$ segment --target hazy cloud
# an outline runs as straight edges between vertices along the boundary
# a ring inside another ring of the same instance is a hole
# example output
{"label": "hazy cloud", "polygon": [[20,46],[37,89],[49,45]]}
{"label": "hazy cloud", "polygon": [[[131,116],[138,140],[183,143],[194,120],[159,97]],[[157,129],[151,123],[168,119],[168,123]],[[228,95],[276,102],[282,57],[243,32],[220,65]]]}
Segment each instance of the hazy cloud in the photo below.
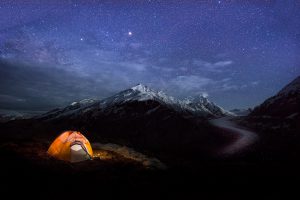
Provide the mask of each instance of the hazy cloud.
{"label": "hazy cloud", "polygon": [[186,76],[178,76],[169,81],[169,88],[171,88],[171,92],[174,94],[175,93],[181,95],[186,95],[191,93],[198,94],[205,92],[206,92],[206,88],[210,85],[214,83],[214,82],[212,79],[200,76],[193,75],[190,75]]}
{"label": "hazy cloud", "polygon": [[218,73],[223,71],[225,66],[229,66],[229,65],[233,64],[233,61],[229,60],[214,62],[215,63],[205,61],[200,59],[194,59],[192,63],[193,65],[198,66],[200,70],[210,72],[214,72]]}
{"label": "hazy cloud", "polygon": [[221,61],[211,64],[211,66],[216,67],[221,67],[225,66],[230,65],[234,62],[229,60],[227,61]]}
{"label": "hazy cloud", "polygon": [[123,67],[126,67],[127,69],[134,70],[138,72],[145,71],[147,67],[146,65],[142,63],[128,62],[119,62],[121,63],[117,63],[115,64]]}

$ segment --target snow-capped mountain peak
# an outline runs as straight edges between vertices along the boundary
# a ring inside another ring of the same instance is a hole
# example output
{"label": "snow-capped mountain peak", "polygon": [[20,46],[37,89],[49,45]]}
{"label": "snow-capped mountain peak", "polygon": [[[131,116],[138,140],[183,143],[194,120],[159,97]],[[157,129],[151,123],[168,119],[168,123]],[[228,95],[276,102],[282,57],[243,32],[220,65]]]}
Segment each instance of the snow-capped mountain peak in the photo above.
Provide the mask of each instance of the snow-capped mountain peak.
{"label": "snow-capped mountain peak", "polygon": [[101,103],[102,106],[110,105],[114,103],[120,103],[136,101],[140,101],[155,100],[161,103],[168,104],[174,104],[176,99],[172,97],[165,94],[164,92],[160,91],[156,91],[142,84],[139,84],[131,88],[120,92],[112,96],[102,100]]}
{"label": "snow-capped mountain peak", "polygon": [[150,88],[142,84],[139,84],[129,89],[124,90],[110,97],[101,100],[87,99],[78,102],[74,102],[65,108],[53,110],[41,116],[43,118],[58,118],[61,116],[74,116],[78,115],[94,110],[97,112],[105,112],[103,113],[118,112],[123,107],[125,107],[132,102],[136,103],[146,101],[154,101],[175,111],[182,114],[190,116],[211,117],[218,117],[228,115],[234,115],[227,111],[222,108],[211,102],[205,97],[201,95],[200,96],[185,98],[187,99],[181,100],[177,99],[171,96],[166,95],[163,91],[157,91]]}
{"label": "snow-capped mountain peak", "polygon": [[149,92],[151,89],[148,87],[140,83],[138,84],[130,89],[133,89],[131,90],[138,91],[144,93]]}
{"label": "snow-capped mountain peak", "polygon": [[189,97],[183,100],[183,102],[189,106],[192,109],[196,111],[200,110],[204,110],[205,112],[209,113],[213,116],[223,116],[228,115],[232,116],[236,115],[232,113],[228,111],[227,111],[221,107],[210,101],[209,101],[207,97],[203,95],[199,95],[194,97]]}
{"label": "snow-capped mountain peak", "polygon": [[142,84],[139,84],[135,86],[130,89],[142,95],[146,95],[153,98],[158,98],[164,100],[172,101],[175,99],[172,97],[167,95],[162,91],[157,91],[150,88],[149,87]]}
{"label": "snow-capped mountain peak", "polygon": [[214,103],[209,101],[207,97],[208,96],[200,95],[193,97],[188,97],[182,100],[177,99],[171,96],[167,95],[162,91],[157,91],[152,89],[145,85],[141,84],[137,84],[137,85],[127,90],[125,90],[105,100],[103,106],[111,105],[113,103],[118,103],[134,101],[142,101],[153,100],[157,101],[162,104],[166,105],[180,112],[187,112],[192,113],[196,115],[207,116],[223,116],[228,115],[232,116],[236,115],[228,111],[227,111]]}

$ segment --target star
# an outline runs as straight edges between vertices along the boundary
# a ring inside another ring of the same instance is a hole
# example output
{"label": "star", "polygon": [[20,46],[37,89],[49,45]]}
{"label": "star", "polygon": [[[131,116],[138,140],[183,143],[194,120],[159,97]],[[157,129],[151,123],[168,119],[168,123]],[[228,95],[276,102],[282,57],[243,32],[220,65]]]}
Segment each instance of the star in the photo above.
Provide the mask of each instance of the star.
{"label": "star", "polygon": [[[94,3],[86,5],[80,1],[62,1],[48,6],[41,3],[28,3],[25,7],[16,0],[10,0],[3,6],[0,2],[1,23],[0,38],[0,68],[1,72],[0,101],[5,101],[1,96],[1,90],[5,89],[5,95],[14,96],[17,89],[21,90],[18,98],[32,97],[35,101],[33,90],[23,91],[24,87],[31,87],[27,82],[18,80],[10,87],[10,77],[1,74],[10,74],[14,71],[12,67],[1,67],[3,58],[6,62],[20,63],[20,68],[32,72],[28,65],[43,67],[43,74],[47,75],[49,69],[61,70],[63,74],[54,73],[47,79],[54,89],[46,93],[47,97],[56,98],[56,88],[60,90],[61,98],[51,105],[45,102],[50,107],[59,101],[66,102],[77,99],[99,95],[101,97],[131,86],[131,83],[140,82],[147,83],[159,90],[163,89],[172,96],[182,98],[204,90],[210,93],[212,98],[229,107],[255,106],[261,100],[270,95],[270,91],[262,89],[253,98],[247,91],[236,89],[255,78],[265,86],[269,84],[274,92],[290,79],[300,73],[300,67],[296,64],[300,50],[299,42],[300,37],[297,24],[300,19],[300,12],[296,12],[294,3],[287,1],[283,13],[281,3],[273,1],[271,8],[268,2],[244,1],[213,0],[209,1],[174,1],[171,7],[161,1],[149,0],[137,5],[138,9],[128,1],[123,1],[122,6],[114,6],[108,3]],[[80,82],[88,82],[71,90],[69,80],[61,80],[65,75],[73,78]],[[38,83],[41,73],[39,68],[30,82],[33,88]],[[44,105],[44,103],[35,102],[22,105],[36,109],[35,104]],[[268,82],[276,76],[282,81],[275,84]],[[234,95],[232,101],[222,97]],[[7,100],[7,107],[14,103]],[[226,82],[231,87],[222,87]],[[61,87],[58,83],[63,83],[65,87]],[[5,107],[1,102],[0,109]],[[64,9],[55,9],[60,6]],[[55,12],[51,14],[54,8]]]}

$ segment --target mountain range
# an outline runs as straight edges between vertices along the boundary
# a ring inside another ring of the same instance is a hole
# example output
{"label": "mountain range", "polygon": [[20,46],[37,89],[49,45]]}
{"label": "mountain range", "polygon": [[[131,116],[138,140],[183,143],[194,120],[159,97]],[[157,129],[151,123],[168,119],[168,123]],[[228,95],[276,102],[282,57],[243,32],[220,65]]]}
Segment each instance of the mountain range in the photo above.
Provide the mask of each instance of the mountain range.
{"label": "mountain range", "polygon": [[1,129],[17,137],[28,138],[34,138],[40,140],[51,141],[60,133],[66,130],[78,130],[85,134],[91,142],[113,143],[132,147],[142,152],[150,152],[158,157],[166,155],[172,161],[171,157],[186,157],[197,152],[197,156],[207,156],[217,149],[228,143],[229,137],[219,133],[214,127],[209,124],[208,119],[215,118],[234,115],[202,96],[181,100],[171,97],[160,91],[156,91],[139,83],[138,85],[101,100],[87,99],[78,102],[74,102],[65,107],[55,109],[43,114],[28,119],[11,121],[2,125]]}
{"label": "mountain range", "polygon": [[226,116],[232,117],[238,115],[238,120],[240,124],[260,132],[260,141],[267,141],[268,144],[274,136],[274,132],[281,133],[276,136],[279,142],[273,143],[271,142],[269,146],[277,147],[284,136],[285,133],[294,133],[289,135],[295,135],[300,129],[299,125],[300,101],[300,78],[298,77],[274,96],[268,99],[260,105],[251,110],[233,110],[229,112],[202,96],[192,97],[181,100],[171,97],[160,91],[156,91],[146,86],[139,84],[102,100],[86,99],[78,102],[74,102],[67,106],[61,108],[57,108],[48,112],[27,119],[19,120],[13,120],[6,123],[1,123],[1,130],[8,133],[5,137],[10,137],[44,139],[49,142],[57,135],[66,130],[78,130],[85,134],[91,142],[109,142],[132,147],[142,152],[146,151],[162,157],[167,154],[171,161],[170,155],[177,157],[181,155],[185,157],[197,153],[197,156],[207,156],[221,148],[232,139],[232,135],[224,133],[209,123],[209,120]]}
{"label": "mountain range", "polygon": [[93,116],[104,114],[113,113],[119,113],[121,117],[121,115],[131,114],[129,113],[125,113],[126,108],[129,104],[151,102],[158,104],[158,106],[154,108],[150,109],[146,109],[144,114],[148,114],[152,112],[156,112],[162,107],[168,108],[174,112],[181,114],[187,118],[196,117],[207,118],[205,119],[212,118],[235,115],[230,112],[225,110],[219,106],[209,100],[203,96],[198,96],[193,98],[189,97],[183,100],[179,100],[167,95],[161,91],[156,91],[142,84],[139,84],[131,88],[120,92],[110,97],[101,100],[87,99],[78,102],[74,102],[67,106],[63,108],[58,108],[50,111],[42,115],[36,117],[37,119],[50,120],[58,119],[66,117],[71,118],[75,118],[79,115],[85,115],[85,113],[93,113]]}

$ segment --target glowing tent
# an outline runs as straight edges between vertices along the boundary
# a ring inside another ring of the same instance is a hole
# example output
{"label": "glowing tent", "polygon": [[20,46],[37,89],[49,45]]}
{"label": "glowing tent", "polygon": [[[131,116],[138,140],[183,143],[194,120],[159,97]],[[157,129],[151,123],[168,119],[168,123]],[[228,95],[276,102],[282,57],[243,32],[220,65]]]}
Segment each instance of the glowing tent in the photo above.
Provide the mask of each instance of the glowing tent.
{"label": "glowing tent", "polygon": [[53,157],[62,160],[73,162],[78,162],[91,159],[93,155],[92,147],[91,146],[89,142],[80,132],[74,131],[66,131],[59,135],[50,146],[48,150],[48,154]]}

